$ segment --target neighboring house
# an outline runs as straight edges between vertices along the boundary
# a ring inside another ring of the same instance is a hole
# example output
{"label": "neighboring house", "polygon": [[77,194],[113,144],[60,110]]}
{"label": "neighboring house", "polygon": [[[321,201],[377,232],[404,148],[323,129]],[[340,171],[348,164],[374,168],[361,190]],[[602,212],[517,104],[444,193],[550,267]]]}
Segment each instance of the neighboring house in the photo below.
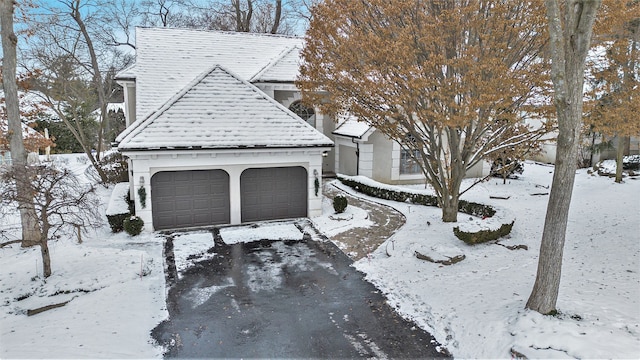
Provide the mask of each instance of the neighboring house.
{"label": "neighboring house", "polygon": [[[397,142],[392,141],[374,127],[362,122],[358,122],[354,117],[348,117],[339,121],[339,125],[333,133],[335,137],[335,167],[338,173],[348,175],[363,175],[381,182],[391,184],[406,184],[425,183],[425,178],[420,167],[407,150],[402,148]],[[467,171],[466,177],[479,177],[486,176],[490,170],[490,165],[485,162],[481,162]]]}
{"label": "neighboring house", "polygon": [[[616,158],[616,149],[619,139],[618,137],[608,138],[604,141],[611,141],[610,147],[602,147],[598,150],[592,153],[589,147],[603,143],[603,136],[599,134],[595,134],[595,138],[585,137],[581,138],[581,146],[579,150],[579,161],[585,159],[588,164],[590,158],[592,166],[602,160]],[[543,137],[544,141],[541,152],[527,158],[536,161],[551,164],[555,163],[557,143],[556,140],[557,130],[548,134]],[[635,155],[640,154],[640,137],[627,137],[622,141],[626,141],[624,155]],[[526,123],[534,128],[542,126],[540,120],[533,118],[529,118]]]}
{"label": "neighboring house", "polygon": [[[42,104],[42,98],[40,93],[33,91],[18,91],[22,121],[25,121],[25,118],[32,118],[39,114],[51,115],[51,111]],[[23,138],[25,142],[26,149],[28,153],[28,161],[33,162],[38,162],[38,151],[42,144],[48,143],[44,135],[23,123],[22,124]],[[0,119],[0,165],[10,165],[12,161],[8,138],[6,135],[8,130],[8,125],[6,119]],[[4,113],[4,91],[0,88],[0,113]]]}
{"label": "neighboring house", "polygon": [[[321,181],[323,163],[334,143],[322,133],[324,117],[298,104],[300,96],[293,83],[298,73],[298,53],[303,41],[299,38],[250,34],[171,29],[137,29],[137,54],[135,66],[119,74],[118,79],[125,89],[125,112],[129,126],[117,139],[119,150],[130,159],[130,181],[137,214],[144,220],[148,230],[168,229],[220,224],[234,224],[263,220],[315,216],[322,213],[322,192],[315,185]],[[303,120],[294,111],[307,118]]]}
{"label": "neighboring house", "polygon": [[[6,136],[8,129],[8,123],[4,120],[0,119],[0,166],[5,165],[12,165],[12,160],[8,137]],[[30,127],[22,123],[23,138],[27,144],[32,144],[35,146],[44,139],[44,136]],[[38,161],[38,152],[31,149],[27,149],[28,153],[28,162],[33,163]]]}

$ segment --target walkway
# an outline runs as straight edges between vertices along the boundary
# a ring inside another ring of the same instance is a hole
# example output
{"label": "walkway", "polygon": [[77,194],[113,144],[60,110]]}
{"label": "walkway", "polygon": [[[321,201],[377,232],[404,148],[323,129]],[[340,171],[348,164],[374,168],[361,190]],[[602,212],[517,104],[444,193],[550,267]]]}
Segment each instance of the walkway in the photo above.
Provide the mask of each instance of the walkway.
{"label": "walkway", "polygon": [[355,228],[331,237],[335,242],[339,242],[345,246],[342,250],[347,254],[355,261],[365,257],[377,248],[397,231],[406,221],[405,217],[399,212],[391,207],[357,197],[355,197],[338,188],[328,180],[323,187],[323,192],[326,198],[332,202],[334,197],[338,194],[346,195],[349,205],[363,209],[369,213],[369,218],[374,223],[370,227],[364,228]]}

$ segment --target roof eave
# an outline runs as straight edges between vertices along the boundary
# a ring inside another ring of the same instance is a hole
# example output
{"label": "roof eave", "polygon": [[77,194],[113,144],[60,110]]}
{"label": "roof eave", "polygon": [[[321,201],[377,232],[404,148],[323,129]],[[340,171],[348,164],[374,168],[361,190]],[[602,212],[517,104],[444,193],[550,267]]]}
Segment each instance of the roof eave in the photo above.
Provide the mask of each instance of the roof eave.
{"label": "roof eave", "polygon": [[194,150],[211,150],[215,151],[220,150],[259,150],[272,149],[276,150],[287,149],[322,148],[330,148],[335,146],[331,143],[325,144],[302,145],[282,146],[252,145],[243,145],[219,147],[199,146],[186,146],[164,147],[122,147],[118,145],[118,151],[122,152],[131,151],[171,151]]}

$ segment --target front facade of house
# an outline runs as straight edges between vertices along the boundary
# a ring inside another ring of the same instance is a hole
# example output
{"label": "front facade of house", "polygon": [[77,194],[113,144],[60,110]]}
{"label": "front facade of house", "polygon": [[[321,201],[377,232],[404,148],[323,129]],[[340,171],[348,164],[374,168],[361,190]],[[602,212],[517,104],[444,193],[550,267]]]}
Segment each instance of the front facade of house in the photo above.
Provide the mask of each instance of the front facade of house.
{"label": "front facade of house", "polygon": [[130,159],[131,198],[135,199],[136,214],[144,220],[148,230],[184,228],[221,224],[236,224],[255,221],[315,216],[322,213],[322,195],[319,187],[324,167],[328,167],[333,142],[322,133],[324,116],[299,105],[300,96],[293,84],[298,72],[297,58],[303,40],[291,37],[172,29],[137,29],[137,63],[117,76],[125,91],[125,114],[128,128],[116,139],[119,150]]}
{"label": "front facade of house", "polygon": [[[219,224],[235,224],[254,221],[320,215],[322,210],[321,192],[318,187],[323,174],[363,175],[385,183],[424,183],[424,178],[419,169],[397,144],[365,124],[351,119],[338,121],[302,104],[300,92],[294,84],[297,77],[303,40],[299,37],[180,29],[140,29],[136,32],[137,52],[135,65],[119,73],[117,79],[124,89],[127,128],[116,140],[119,150],[130,159],[131,198],[135,200],[136,212],[152,230],[180,228]],[[481,176],[482,166],[468,176]]]}

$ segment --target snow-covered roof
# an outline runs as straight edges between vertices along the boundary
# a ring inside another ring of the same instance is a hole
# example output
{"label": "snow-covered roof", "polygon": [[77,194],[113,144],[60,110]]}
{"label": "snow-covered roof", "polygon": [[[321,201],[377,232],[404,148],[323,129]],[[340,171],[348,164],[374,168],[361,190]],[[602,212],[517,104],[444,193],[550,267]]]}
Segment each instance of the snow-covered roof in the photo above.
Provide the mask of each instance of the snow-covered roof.
{"label": "snow-covered roof", "polygon": [[279,57],[270,63],[263,69],[250,79],[251,82],[294,82],[299,75],[300,57],[300,48],[296,46],[296,47],[286,49]]}
{"label": "snow-covered roof", "polygon": [[280,148],[318,147],[333,146],[332,141],[280,104],[253,85],[217,64],[210,69],[201,74],[168,101],[158,110],[144,119],[138,121],[118,136],[119,150],[183,149]]}
{"label": "snow-covered roof", "polygon": [[[44,137],[43,135],[32,128],[28,126],[23,123],[21,123],[22,130],[23,134],[22,133],[23,138],[32,137]],[[8,124],[6,120],[2,119],[0,119],[0,133],[4,134],[7,133],[8,129]]]}
{"label": "snow-covered roof", "polygon": [[[266,69],[272,69],[263,74],[283,76],[283,80],[292,81],[297,75],[297,67],[286,66],[291,60],[287,55],[295,52],[287,51],[295,47],[302,48],[303,38],[261,34],[196,30],[190,29],[138,28],[136,33],[137,49],[135,70],[130,71],[136,80],[136,100],[137,118],[143,118],[160,107],[199,74],[217,64],[231,71],[244,80],[249,80]],[[278,60],[282,60],[281,64],[277,66]]]}
{"label": "snow-covered roof", "polygon": [[115,77],[116,80],[132,80],[136,78],[136,74],[135,69],[136,64],[134,63],[117,73]]}
{"label": "snow-covered roof", "polygon": [[[46,96],[39,91],[31,90],[26,91],[22,90],[18,90],[18,94],[19,100],[20,111],[24,113],[36,113],[44,115],[54,119],[58,119],[59,118],[56,112],[46,105]],[[4,97],[5,99],[4,91],[0,88],[0,99],[3,99],[1,102],[1,106],[4,106]]]}
{"label": "snow-covered roof", "polygon": [[355,138],[361,138],[366,135],[370,131],[375,129],[372,126],[364,122],[360,121],[354,116],[350,114],[345,115],[340,115],[338,118],[338,124],[337,128],[333,132],[333,134],[338,135]]}

